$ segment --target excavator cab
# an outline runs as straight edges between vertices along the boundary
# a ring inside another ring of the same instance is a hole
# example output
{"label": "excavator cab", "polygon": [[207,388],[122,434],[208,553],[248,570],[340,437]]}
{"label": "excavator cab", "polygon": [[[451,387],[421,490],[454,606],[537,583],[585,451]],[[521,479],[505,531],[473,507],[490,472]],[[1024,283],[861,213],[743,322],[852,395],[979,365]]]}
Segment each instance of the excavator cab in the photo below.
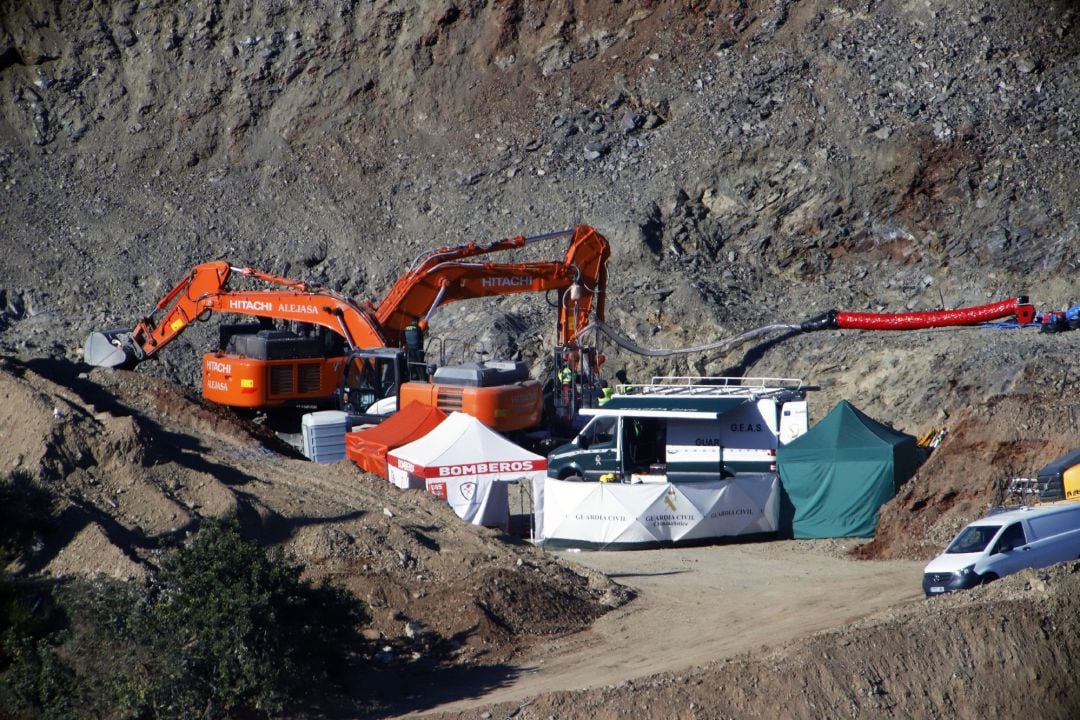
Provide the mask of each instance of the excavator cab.
{"label": "excavator cab", "polygon": [[435,368],[408,363],[407,350],[388,348],[356,350],[349,355],[337,395],[340,409],[348,413],[352,424],[377,423],[398,409],[413,402],[436,407],[447,413],[458,411],[472,415],[493,429],[502,432],[513,432],[537,427],[541,421],[543,405],[540,384],[528,377],[528,368],[521,362],[471,362]]}
{"label": "excavator cab", "polygon": [[397,409],[397,402],[402,384],[408,381],[408,370],[406,354],[403,350],[388,348],[371,349],[355,351],[347,357],[344,371],[341,376],[341,384],[337,392],[339,408],[348,414],[353,424],[379,422]]}

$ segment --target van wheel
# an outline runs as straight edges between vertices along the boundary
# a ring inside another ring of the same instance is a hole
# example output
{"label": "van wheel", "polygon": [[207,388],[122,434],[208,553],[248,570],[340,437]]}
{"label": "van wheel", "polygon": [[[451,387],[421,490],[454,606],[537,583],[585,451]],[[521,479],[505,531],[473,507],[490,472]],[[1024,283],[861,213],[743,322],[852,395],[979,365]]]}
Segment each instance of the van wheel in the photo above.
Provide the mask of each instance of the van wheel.
{"label": "van wheel", "polygon": [[567,476],[563,479],[568,482],[583,482],[583,476],[576,474],[572,474]]}
{"label": "van wheel", "polygon": [[990,573],[983,574],[980,578],[980,585],[985,585],[987,584],[1000,578],[994,573],[990,572]]}

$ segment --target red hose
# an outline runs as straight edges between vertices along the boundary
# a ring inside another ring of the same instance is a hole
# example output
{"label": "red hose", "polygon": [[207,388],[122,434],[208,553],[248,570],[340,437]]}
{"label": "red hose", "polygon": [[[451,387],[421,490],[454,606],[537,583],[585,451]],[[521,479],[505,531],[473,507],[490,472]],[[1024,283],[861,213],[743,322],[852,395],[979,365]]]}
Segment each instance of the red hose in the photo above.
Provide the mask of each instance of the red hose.
{"label": "red hose", "polygon": [[891,314],[884,313],[838,312],[836,316],[836,327],[844,329],[887,330],[903,330],[970,325],[1016,316],[1017,322],[1024,324],[1033,321],[1034,310],[1024,297],[1000,301],[987,305],[938,311],[914,312]]}

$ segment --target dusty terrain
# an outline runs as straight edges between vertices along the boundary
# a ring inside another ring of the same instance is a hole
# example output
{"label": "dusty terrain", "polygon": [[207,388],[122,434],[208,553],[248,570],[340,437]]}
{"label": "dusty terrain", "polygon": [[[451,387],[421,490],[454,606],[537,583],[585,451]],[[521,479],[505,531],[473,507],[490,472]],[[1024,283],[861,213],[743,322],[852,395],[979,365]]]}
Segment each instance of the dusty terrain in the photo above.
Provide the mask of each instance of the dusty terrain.
{"label": "dusty terrain", "polygon": [[[1066,717],[1078,700],[1055,672],[1075,655],[1076,588],[1080,566],[1018,576],[968,594],[972,598],[923,600],[919,583],[923,560],[858,562],[848,557],[884,540],[779,541],[638,552],[544,552],[510,536],[460,523],[450,510],[419,491],[403,492],[344,463],[321,467],[296,458],[270,434],[228,412],[204,406],[167,383],[130,372],[97,370],[85,376],[64,361],[6,362],[0,370],[6,425],[13,431],[0,462],[44,476],[63,497],[60,527],[20,570],[137,577],[163,541],[189,530],[199,515],[236,512],[246,533],[283,546],[306,563],[312,577],[331,577],[370,603],[374,622],[366,632],[379,670],[358,674],[354,693],[364,697],[364,713],[385,717],[424,714],[452,717],[504,712],[519,717],[617,717],[644,711],[646,717],[671,717],[671,704],[687,706],[676,716],[734,717],[769,714],[798,698],[793,715],[912,716],[949,709],[956,717],[976,717],[990,709],[1039,707],[1045,717]],[[985,673],[1015,666],[1048,682],[1024,682],[1005,699],[990,692]],[[351,716],[361,701],[343,696],[323,709],[334,716]],[[950,660],[966,669],[943,686],[937,669]],[[906,526],[937,516],[907,508]],[[899,554],[913,551],[903,543],[885,543]]]}
{"label": "dusty terrain", "polygon": [[599,571],[636,591],[635,601],[596,620],[588,631],[541,643],[515,661],[522,674],[507,687],[495,689],[481,698],[454,702],[439,709],[443,711],[490,703],[522,702],[545,693],[612,686],[665,672],[679,672],[716,661],[765,652],[794,640],[890,609],[921,602],[921,562],[854,563],[827,553],[827,542],[780,542],[635,552],[559,553],[562,558]]}
{"label": "dusty terrain", "polygon": [[[80,378],[67,363],[4,363],[0,369],[6,427],[27,433],[5,442],[0,465],[46,476],[65,499],[61,509],[62,527],[25,570],[108,574],[122,579],[136,578],[164,539],[190,531],[199,516],[236,514],[246,532],[269,543],[280,543],[306,563],[314,577],[331,575],[373,607],[372,637],[402,638],[406,624],[415,623],[416,644],[459,637],[466,642],[453,651],[464,659],[502,660],[509,652],[502,642],[515,635],[536,636],[579,629],[608,608],[626,601],[630,593],[597,573],[574,569],[529,546],[458,521],[453,512],[421,493],[398,493],[382,479],[360,473],[345,462],[326,467],[309,463],[271,435],[220,409],[208,409],[167,384],[122,371],[98,371]],[[527,603],[532,595],[546,599],[537,607]]]}
{"label": "dusty terrain", "polygon": [[[1060,669],[1076,664],[1076,568],[1031,573],[958,597],[928,603],[917,599],[917,569],[961,526],[997,500],[999,484],[1078,446],[1076,361],[1080,334],[1008,328],[892,333],[837,331],[773,338],[735,350],[648,360],[608,348],[609,364],[638,378],[667,373],[796,376],[823,387],[810,398],[814,420],[841,398],[906,432],[949,431],[943,443],[883,513],[878,535],[848,559],[833,543],[726,546],[668,554],[551,555],[510,537],[459,525],[451,512],[419,494],[401,494],[345,465],[317,467],[298,459],[259,426],[194,400],[199,355],[217,338],[212,325],[196,327],[135,373],[88,371],[78,363],[87,331],[133,324],[193,263],[220,258],[321,284],[376,303],[417,254],[437,246],[594,224],[612,243],[607,319],[642,345],[679,349],[777,321],[796,322],[830,308],[892,311],[973,305],[1026,293],[1042,312],[1072,305],[1080,250],[1077,117],[1080,7],[1071,0],[1043,3],[874,0],[725,0],[660,3],[263,3],[0,0],[0,470],[23,469],[64,494],[63,526],[20,572],[97,573],[137,579],[165,539],[189,531],[202,516],[238,512],[247,533],[295,552],[315,575],[330,575],[372,604],[380,715],[439,710],[435,697],[466,717],[818,717],[1071,715],[1080,704]],[[460,303],[436,314],[431,331],[504,355],[519,351],[539,378],[550,371],[552,313],[540,296]],[[700,641],[682,615],[709,611],[708,641]],[[743,585],[723,575],[728,567],[754,569]],[[529,257],[561,257],[563,248],[544,245]]]}
{"label": "dusty terrain", "polygon": [[[1080,569],[1075,563],[1044,572],[1027,571],[973,592],[889,610],[840,628],[776,647],[733,657],[718,652],[714,661],[697,667],[626,680],[587,691],[562,691],[488,707],[479,717],[549,718],[553,717],[640,718],[845,717],[859,718],[948,716],[962,718],[1035,716],[1060,719],[1075,717],[1080,701],[1062,669],[1075,664],[1076,592]],[[476,709],[433,716],[444,718],[477,717]]]}

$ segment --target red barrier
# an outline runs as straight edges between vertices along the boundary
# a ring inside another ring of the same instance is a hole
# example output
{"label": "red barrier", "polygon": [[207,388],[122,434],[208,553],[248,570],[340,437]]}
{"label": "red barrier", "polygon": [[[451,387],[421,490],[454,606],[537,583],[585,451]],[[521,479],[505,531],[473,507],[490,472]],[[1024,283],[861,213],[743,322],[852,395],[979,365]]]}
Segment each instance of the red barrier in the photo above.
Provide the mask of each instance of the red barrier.
{"label": "red barrier", "polygon": [[1013,317],[1021,324],[1030,323],[1034,318],[1034,307],[1023,297],[1000,301],[987,305],[949,310],[900,313],[893,314],[883,313],[842,312],[836,313],[836,327],[844,329],[887,330],[903,330],[970,325]]}

